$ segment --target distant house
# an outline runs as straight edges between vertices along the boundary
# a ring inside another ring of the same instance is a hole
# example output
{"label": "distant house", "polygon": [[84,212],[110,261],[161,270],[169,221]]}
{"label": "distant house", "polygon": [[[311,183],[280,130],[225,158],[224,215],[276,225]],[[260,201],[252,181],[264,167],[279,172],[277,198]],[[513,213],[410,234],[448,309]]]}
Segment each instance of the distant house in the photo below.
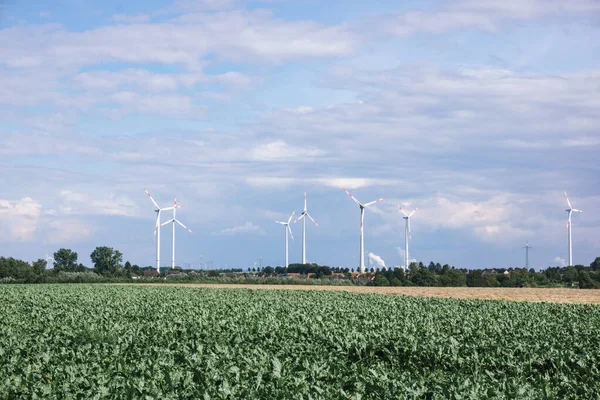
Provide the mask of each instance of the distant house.
{"label": "distant house", "polygon": [[149,269],[151,270],[145,270],[144,273],[144,278],[155,278],[159,277],[159,273],[155,270],[153,269]]}
{"label": "distant house", "polygon": [[136,279],[140,279],[140,276],[133,274],[131,275],[131,279],[138,280]]}

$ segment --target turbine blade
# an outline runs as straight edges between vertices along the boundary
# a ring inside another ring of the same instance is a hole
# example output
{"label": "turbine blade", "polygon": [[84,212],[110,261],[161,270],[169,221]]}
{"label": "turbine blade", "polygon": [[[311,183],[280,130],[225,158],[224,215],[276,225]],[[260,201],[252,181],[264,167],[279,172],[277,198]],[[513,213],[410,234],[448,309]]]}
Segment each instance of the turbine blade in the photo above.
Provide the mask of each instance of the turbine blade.
{"label": "turbine blade", "polygon": [[577,209],[572,209],[573,212],[580,212],[580,213],[584,211]]}
{"label": "turbine blade", "polygon": [[383,200],[383,198],[380,198],[376,200],[368,203],[363,206],[366,207],[367,207],[374,204],[379,202]]}
{"label": "turbine blade", "polygon": [[568,195],[566,191],[565,189],[564,194],[565,195],[569,208],[572,209],[572,206],[568,197]]}
{"label": "turbine blade", "polygon": [[293,241],[294,241],[294,237],[290,226],[288,223],[287,228],[291,236],[292,240]]}
{"label": "turbine blade", "polygon": [[274,222],[279,224],[286,225],[287,225],[287,223],[275,220]]}
{"label": "turbine blade", "polygon": [[399,211],[403,213],[403,215],[408,217],[408,214],[398,205],[397,207]]}
{"label": "turbine blade", "polygon": [[417,212],[418,208],[416,208],[407,216],[410,217]]}
{"label": "turbine blade", "polygon": [[193,232],[178,220],[176,219],[173,220],[176,222],[185,229],[189,232],[191,233]]}
{"label": "turbine blade", "polygon": [[296,223],[304,218],[306,214],[302,214],[302,215],[292,222],[295,223]]}
{"label": "turbine blade", "polygon": [[351,199],[360,206],[363,207],[362,203],[357,199],[350,193],[345,189],[341,189],[344,190]]}
{"label": "turbine blade", "polygon": [[304,212],[308,211],[307,210],[307,197],[306,190],[304,190]]}
{"label": "turbine blade", "polygon": [[410,219],[411,218],[407,219],[408,226],[409,238],[412,239],[412,234],[410,224]]}
{"label": "turbine blade", "polygon": [[311,214],[306,213],[306,214],[314,224],[318,227],[318,223],[316,223],[316,221],[312,218],[313,217],[309,215]]}
{"label": "turbine blade", "polygon": [[[175,208],[173,207],[169,207],[165,208],[162,208],[161,211],[173,210]],[[180,207],[179,205],[178,208]]]}
{"label": "turbine blade", "polygon": [[157,209],[161,209],[160,208],[151,195],[146,189],[145,187],[144,190],[153,203]]}
{"label": "turbine blade", "polygon": [[174,219],[171,219],[161,224],[160,226],[164,226],[170,223],[173,223],[174,221]]}
{"label": "turbine blade", "polygon": [[291,224],[290,223],[295,214],[295,209],[289,218],[287,224]]}

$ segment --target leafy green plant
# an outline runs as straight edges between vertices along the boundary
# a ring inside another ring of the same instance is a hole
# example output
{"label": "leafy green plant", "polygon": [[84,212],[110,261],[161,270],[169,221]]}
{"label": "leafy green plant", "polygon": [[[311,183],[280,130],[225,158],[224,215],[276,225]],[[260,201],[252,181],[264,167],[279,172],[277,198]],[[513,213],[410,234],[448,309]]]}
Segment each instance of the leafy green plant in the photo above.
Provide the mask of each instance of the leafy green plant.
{"label": "leafy green plant", "polygon": [[586,305],[444,299],[313,291],[278,291],[237,289],[80,285],[7,285],[0,287],[0,398],[12,399],[51,398],[153,398],[160,399],[192,398],[223,399],[258,398],[279,399],[338,398],[342,399],[421,398],[450,399],[513,398],[595,398],[600,390],[600,350],[596,340],[600,335],[600,306]]}

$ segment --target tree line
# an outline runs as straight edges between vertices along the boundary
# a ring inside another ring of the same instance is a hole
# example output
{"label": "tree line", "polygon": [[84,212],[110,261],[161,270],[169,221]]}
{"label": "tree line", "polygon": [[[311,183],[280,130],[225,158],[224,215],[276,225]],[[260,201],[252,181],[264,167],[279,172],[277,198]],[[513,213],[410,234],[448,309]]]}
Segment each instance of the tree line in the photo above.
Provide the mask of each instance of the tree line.
{"label": "tree line", "polygon": [[132,275],[143,274],[144,270],[151,267],[142,268],[137,265],[133,265],[128,261],[123,264],[123,256],[121,252],[110,247],[102,246],[97,248],[89,255],[94,267],[89,268],[78,261],[78,254],[70,249],[61,248],[53,254],[53,262],[50,270],[47,260],[39,259],[31,263],[10,257],[0,257],[0,282],[49,283],[57,282],[82,281],[100,281],[126,279],[130,279]]}
{"label": "tree line", "polygon": [[[247,268],[247,274],[240,269],[217,270],[199,272],[194,270],[178,267],[161,271],[161,277],[170,276],[174,278],[178,275],[192,278],[207,279],[228,275],[242,279],[253,276],[274,278],[301,275],[311,279],[334,280],[346,279],[357,285],[392,286],[458,286],[481,287],[563,287],[600,288],[600,256],[587,266],[581,265],[559,267],[549,267],[538,272],[533,269],[517,268],[479,269],[469,270],[448,265],[431,262],[426,266],[421,262],[412,262],[406,272],[402,269],[370,268],[367,274],[354,274],[354,268],[334,267],[314,263],[306,264],[290,264],[287,268],[282,266],[257,268]],[[78,254],[70,249],[61,248],[53,254],[53,262],[49,270],[46,259],[39,259],[31,263],[10,257],[0,257],[0,283],[22,282],[27,283],[128,281],[133,277],[145,275],[155,277],[159,276],[152,266],[141,267],[128,261],[123,264],[123,253],[111,247],[99,246],[89,255],[94,267],[88,268],[78,261]]]}

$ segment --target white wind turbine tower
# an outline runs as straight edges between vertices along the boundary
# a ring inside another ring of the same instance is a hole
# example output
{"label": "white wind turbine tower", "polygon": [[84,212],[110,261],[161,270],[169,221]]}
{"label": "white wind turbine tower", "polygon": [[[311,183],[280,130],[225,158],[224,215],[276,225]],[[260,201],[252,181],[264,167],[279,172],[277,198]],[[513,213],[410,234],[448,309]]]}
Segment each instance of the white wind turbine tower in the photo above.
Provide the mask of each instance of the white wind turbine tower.
{"label": "white wind turbine tower", "polygon": [[350,197],[360,208],[361,215],[360,234],[360,266],[359,264],[360,273],[364,273],[364,238],[363,234],[364,216],[364,212],[365,208],[369,206],[379,202],[383,200],[383,198],[380,198],[374,201],[364,204],[364,205],[359,201],[350,193],[345,189],[343,189]]}
{"label": "white wind turbine tower", "polygon": [[569,266],[573,266],[572,255],[572,246],[571,223],[571,216],[573,212],[577,212],[581,213],[583,211],[581,210],[575,209],[573,208],[569,199],[566,190],[564,193],[567,201],[568,207],[569,208],[565,210],[568,212],[568,219],[567,223],[568,233],[568,246]]}
{"label": "white wind turbine tower", "polygon": [[285,267],[287,268],[289,264],[288,261],[288,231],[292,239],[293,240],[294,240],[290,225],[292,219],[295,214],[295,210],[289,218],[287,222],[275,221],[277,223],[285,226]]}
{"label": "white wind turbine tower", "polygon": [[173,218],[161,224],[161,226],[163,226],[169,223],[172,223],[172,251],[171,264],[171,268],[175,268],[175,223],[177,223],[189,232],[191,233],[193,232],[178,220],[176,218],[176,210],[177,208],[181,208],[181,206],[178,206],[176,202],[176,197],[174,200],[174,204],[172,208],[173,210]]}
{"label": "white wind turbine tower", "polygon": [[528,244],[528,241],[526,241],[526,245],[524,247],[526,251],[526,260],[525,267],[528,271],[529,269],[529,256],[528,258],[529,249],[533,247]]}
{"label": "white wind turbine tower", "polygon": [[146,193],[156,208],[155,211],[157,214],[156,225],[155,223],[154,233],[157,237],[156,263],[156,268],[158,273],[160,273],[160,226],[161,228],[160,220],[160,216],[162,211],[170,210],[174,208],[172,207],[160,208],[149,192],[145,189],[144,189]]}
{"label": "white wind turbine tower", "polygon": [[306,191],[304,191],[304,209],[300,217],[296,219],[293,223],[295,223],[301,220],[303,221],[302,228],[302,264],[306,264],[306,248],[305,244],[306,240],[306,233],[305,235],[306,227],[306,217],[310,218],[310,219],[318,228],[318,225],[314,219],[310,215],[307,211],[307,202]]}
{"label": "white wind turbine tower", "polygon": [[410,237],[411,239],[410,219],[414,213],[419,209],[416,208],[408,214],[399,206],[397,206],[399,210],[403,213],[405,222],[405,253],[404,268],[406,272],[409,266],[409,248],[408,243]]}

